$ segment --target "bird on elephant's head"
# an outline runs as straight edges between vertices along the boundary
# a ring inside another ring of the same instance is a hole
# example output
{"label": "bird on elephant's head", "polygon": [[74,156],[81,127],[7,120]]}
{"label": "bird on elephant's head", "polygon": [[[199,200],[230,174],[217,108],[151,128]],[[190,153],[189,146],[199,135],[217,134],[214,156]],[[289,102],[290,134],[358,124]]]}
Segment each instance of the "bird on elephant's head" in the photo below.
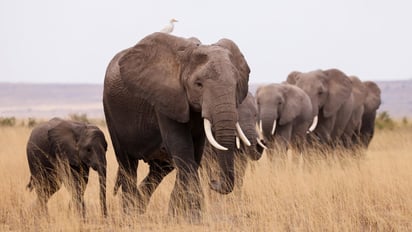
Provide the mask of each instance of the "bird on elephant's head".
{"label": "bird on elephant's head", "polygon": [[[211,183],[211,188],[221,193],[228,193],[232,191],[234,182],[233,165],[236,135],[246,140],[238,122],[237,108],[248,94],[249,67],[243,55],[235,43],[228,39],[223,39],[212,45],[204,45],[196,38],[187,39],[163,33],[154,33],[145,37],[136,45],[117,54],[108,66],[105,79],[103,100],[106,119],[119,165],[118,179],[125,196],[133,195],[136,182],[135,171],[138,159],[143,159],[154,167],[145,180],[152,186],[149,190],[143,182],[140,190],[148,199],[163,177],[170,172],[170,162],[178,171],[175,188],[172,193],[170,208],[182,208],[186,211],[199,205],[201,195],[197,170],[201,159],[205,138],[217,149],[221,150],[219,162],[221,169],[220,179]],[[161,147],[168,155],[168,159],[158,158],[157,153]],[[187,194],[178,200],[181,192],[199,192],[192,197]],[[188,190],[192,186],[196,187],[196,191]],[[152,178],[156,179],[155,185]]]}
{"label": "bird on elephant's head", "polygon": [[352,109],[346,105],[351,103],[352,84],[349,78],[341,71],[337,69],[329,69],[327,70],[317,70],[305,73],[298,72],[294,71],[288,75],[287,82],[295,85],[301,88],[307,93],[311,100],[313,121],[317,121],[317,125],[314,131],[322,142],[331,142],[333,136],[337,137],[341,133],[343,132],[351,113],[347,109]]}

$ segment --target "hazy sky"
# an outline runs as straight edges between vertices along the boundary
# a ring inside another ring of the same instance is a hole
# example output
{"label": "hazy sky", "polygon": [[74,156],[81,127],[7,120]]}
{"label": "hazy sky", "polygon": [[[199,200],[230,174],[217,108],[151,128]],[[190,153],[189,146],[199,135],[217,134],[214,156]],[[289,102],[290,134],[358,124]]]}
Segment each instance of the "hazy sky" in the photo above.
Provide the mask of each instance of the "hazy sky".
{"label": "hazy sky", "polygon": [[180,20],[175,25],[174,35],[185,37],[196,37],[206,44],[213,43],[224,37],[234,40],[238,45],[245,56],[251,68],[250,82],[282,82],[292,70],[306,71],[336,67],[351,75],[357,75],[364,80],[395,80],[412,78],[412,0],[322,0],[252,1],[195,0],[153,1],[123,0],[117,1],[95,0],[72,0],[68,1],[46,0],[0,0],[0,82],[65,82],[102,83],[108,62],[120,50],[132,46],[145,36],[164,27],[172,17]]}

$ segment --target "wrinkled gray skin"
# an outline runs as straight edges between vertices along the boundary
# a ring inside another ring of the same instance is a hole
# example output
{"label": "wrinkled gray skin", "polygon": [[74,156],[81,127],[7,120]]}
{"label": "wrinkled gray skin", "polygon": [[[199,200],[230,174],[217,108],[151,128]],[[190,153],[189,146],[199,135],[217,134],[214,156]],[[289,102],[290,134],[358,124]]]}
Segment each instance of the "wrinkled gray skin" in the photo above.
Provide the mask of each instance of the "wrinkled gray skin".
{"label": "wrinkled gray skin", "polygon": [[[281,84],[269,84],[258,88],[256,92],[256,97],[258,109],[259,124],[262,123],[262,132],[264,136],[269,142],[285,151],[290,146],[298,148],[298,145],[302,144],[305,139],[306,134],[313,120],[312,109],[312,105],[309,96],[301,89],[296,86],[286,83]],[[273,135],[272,133],[275,120],[276,120],[276,128]]]}
{"label": "wrinkled gray skin", "polygon": [[[257,139],[261,140],[262,144],[265,144],[265,141],[259,137],[258,131],[256,130],[257,114],[257,107],[255,99],[251,93],[248,93],[247,97],[244,100],[239,106],[237,110],[238,111],[239,123],[243,131],[252,145],[248,146],[240,140],[240,147],[236,150],[235,165],[235,177],[236,175],[235,187],[240,189],[243,185],[243,181],[246,169],[248,164],[248,160],[256,161],[260,159],[265,148],[258,144]],[[204,157],[202,163],[202,167],[207,169],[206,172],[208,173],[209,177],[213,176],[212,172],[213,166],[206,162],[212,162],[218,158],[220,151],[213,147],[207,142],[206,148],[204,153]]]}
{"label": "wrinkled gray skin", "polygon": [[313,133],[318,141],[322,144],[334,145],[342,135],[351,115],[353,100],[351,93],[352,93],[352,84],[349,78],[341,71],[337,69],[331,69],[327,70],[318,70],[305,73],[295,72],[290,73],[286,82],[296,85],[305,91],[311,99],[312,105],[312,117],[318,116],[318,123],[316,128]]}
{"label": "wrinkled gray skin", "polygon": [[361,127],[358,136],[354,138],[355,142],[360,140],[361,145],[366,148],[368,147],[373,137],[374,133],[376,114],[379,107],[381,103],[381,90],[375,82],[369,81],[364,81],[363,83],[366,88],[366,98],[364,104],[364,111],[362,117]]}
{"label": "wrinkled gray skin", "polygon": [[[224,38],[214,45],[201,45],[197,39],[186,39],[163,33],[154,33],[145,37],[136,45],[117,54],[109,64],[105,78],[103,100],[106,119],[119,167],[115,189],[122,187],[123,207],[125,211],[131,206],[136,207],[139,212],[144,212],[151,196],[164,177],[175,168],[177,169],[176,179],[169,203],[169,215],[183,214],[187,219],[196,219],[200,217],[203,194],[200,186],[198,170],[202,155],[205,140],[204,119],[208,119],[211,123],[214,136],[218,143],[228,149],[219,156],[220,178],[211,183],[212,189],[223,194],[230,193],[233,189],[234,177],[235,125],[238,119],[237,107],[247,95],[248,89],[249,68],[242,54],[236,44],[230,40]],[[150,172],[137,188],[137,169],[139,159],[149,163]]]}
{"label": "wrinkled gray skin", "polygon": [[58,118],[54,118],[49,121],[41,124],[37,126],[33,129],[27,144],[27,157],[31,175],[29,184],[26,186],[31,190],[34,188],[37,194],[37,202],[43,211],[47,212],[47,203],[50,197],[61,188],[62,182],[72,194],[73,201],[83,217],[85,216],[84,197],[85,188],[88,182],[89,170],[91,168],[98,172],[100,185],[100,203],[103,216],[107,216],[106,197],[106,156],[107,144],[104,135],[100,129],[93,125],[84,123],[64,120]]}
{"label": "wrinkled gray skin", "polygon": [[360,134],[360,132],[362,121],[362,116],[364,112],[364,105],[366,100],[367,94],[367,89],[363,82],[359,78],[355,76],[350,76],[349,78],[352,83],[352,93],[351,93],[353,101],[352,108],[352,113],[350,118],[348,122],[342,135],[342,145],[346,148],[351,149],[355,149],[356,145],[353,140],[355,136]]}

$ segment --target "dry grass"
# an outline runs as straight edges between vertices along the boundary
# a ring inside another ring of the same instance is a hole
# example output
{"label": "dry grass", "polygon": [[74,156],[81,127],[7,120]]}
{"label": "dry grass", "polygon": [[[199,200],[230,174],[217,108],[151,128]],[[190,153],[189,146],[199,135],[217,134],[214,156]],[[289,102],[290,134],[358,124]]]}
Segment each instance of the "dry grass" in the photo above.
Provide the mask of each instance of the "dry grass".
{"label": "dry grass", "polygon": [[[68,209],[70,196],[63,187],[48,203],[50,219],[37,216],[32,206],[36,196],[34,192],[28,192],[25,187],[29,179],[29,171],[26,158],[25,149],[30,129],[21,127],[8,128],[0,128],[0,231],[117,231],[121,230],[160,231],[192,230],[207,231],[412,231],[412,132],[410,128],[391,131],[378,131],[365,158],[361,160],[346,159],[341,161],[333,158],[320,159],[302,168],[290,163],[268,163],[265,156],[247,170],[242,193],[236,192],[225,196],[209,191],[207,183],[203,183],[205,198],[204,221],[199,225],[191,225],[184,222],[177,222],[167,216],[168,202],[174,179],[174,173],[168,176],[156,191],[145,214],[125,217],[121,213],[119,196],[113,196],[112,192],[117,165],[111,145],[108,151],[108,203],[110,216],[106,219],[101,219],[98,204],[98,183],[97,174],[93,171],[86,193],[87,221],[82,221]],[[139,181],[147,171],[147,166],[141,162],[139,169]]]}

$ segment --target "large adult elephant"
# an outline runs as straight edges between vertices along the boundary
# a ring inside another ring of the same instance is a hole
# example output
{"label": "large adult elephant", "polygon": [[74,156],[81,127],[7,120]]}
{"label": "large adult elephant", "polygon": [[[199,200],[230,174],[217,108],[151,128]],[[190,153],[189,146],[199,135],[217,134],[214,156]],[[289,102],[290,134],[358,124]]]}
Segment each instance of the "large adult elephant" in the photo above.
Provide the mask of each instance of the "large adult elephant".
{"label": "large adult elephant", "polygon": [[[233,190],[234,180],[234,154],[236,133],[242,134],[238,121],[237,107],[248,94],[249,67],[237,45],[231,40],[223,39],[212,45],[200,45],[197,40],[186,39],[163,33],[154,33],[145,37],[133,47],[123,50],[114,57],[108,66],[105,78],[103,100],[106,119],[119,167],[118,176],[119,184],[122,188],[124,206],[137,203],[137,208],[144,212],[151,195],[166,175],[176,168],[176,181],[170,198],[169,213],[173,215],[180,214],[190,219],[201,215],[202,193],[199,180],[198,169],[202,156],[205,138],[215,147],[221,151],[218,162],[221,168],[220,179],[213,181],[210,186],[214,190],[225,195]],[[137,190],[137,169],[139,160],[143,160],[150,165],[150,171]]]}
{"label": "large adult elephant", "polygon": [[270,84],[259,87],[256,92],[256,99],[258,108],[259,128],[263,135],[269,142],[286,151],[287,147],[290,145],[297,148],[303,142],[308,131],[313,129],[315,125],[310,128],[313,120],[312,108],[312,104],[308,95],[303,90],[296,86],[286,83],[280,84]]}
{"label": "large adult elephant", "polygon": [[360,139],[361,145],[367,148],[369,145],[374,135],[375,122],[376,116],[377,111],[381,103],[381,91],[379,87],[375,82],[371,81],[364,81],[363,83],[366,88],[366,98],[364,104],[364,112],[363,112],[361,125],[359,133],[355,140]]}
{"label": "large adult elephant", "polygon": [[[236,137],[236,147],[237,147],[235,155],[235,177],[236,175],[235,187],[240,189],[243,185],[243,181],[246,169],[250,160],[252,161],[256,161],[260,159],[263,153],[266,148],[265,141],[260,135],[256,128],[257,116],[257,105],[254,96],[249,92],[245,99],[239,106],[237,110],[238,112],[239,123],[241,128],[250,144],[246,144],[238,137]],[[202,166],[206,173],[208,174],[209,178],[213,176],[214,166],[213,162],[217,160],[220,155],[220,150],[212,147],[208,142],[204,154],[204,158],[202,161]]]}
{"label": "large adult elephant", "polygon": [[287,82],[296,85],[305,91],[310,97],[312,105],[312,116],[317,125],[313,132],[318,140],[319,139],[321,143],[331,145],[335,143],[337,139],[341,136],[351,115],[351,105],[354,101],[351,97],[352,88],[352,84],[349,78],[341,71],[337,69],[330,69],[326,70],[317,70],[305,73],[298,72],[294,71],[288,75]]}
{"label": "large adult elephant", "polygon": [[59,118],[53,118],[50,121],[40,124],[33,129],[27,144],[27,157],[31,175],[29,184],[27,186],[29,190],[35,189],[37,196],[37,202],[43,211],[47,211],[47,203],[50,197],[61,188],[62,182],[72,195],[72,199],[80,214],[85,217],[84,194],[88,180],[90,167],[98,172],[100,185],[100,202],[103,215],[107,216],[106,197],[106,157],[107,143],[103,133],[100,129],[93,125],[79,122],[63,120]]}

